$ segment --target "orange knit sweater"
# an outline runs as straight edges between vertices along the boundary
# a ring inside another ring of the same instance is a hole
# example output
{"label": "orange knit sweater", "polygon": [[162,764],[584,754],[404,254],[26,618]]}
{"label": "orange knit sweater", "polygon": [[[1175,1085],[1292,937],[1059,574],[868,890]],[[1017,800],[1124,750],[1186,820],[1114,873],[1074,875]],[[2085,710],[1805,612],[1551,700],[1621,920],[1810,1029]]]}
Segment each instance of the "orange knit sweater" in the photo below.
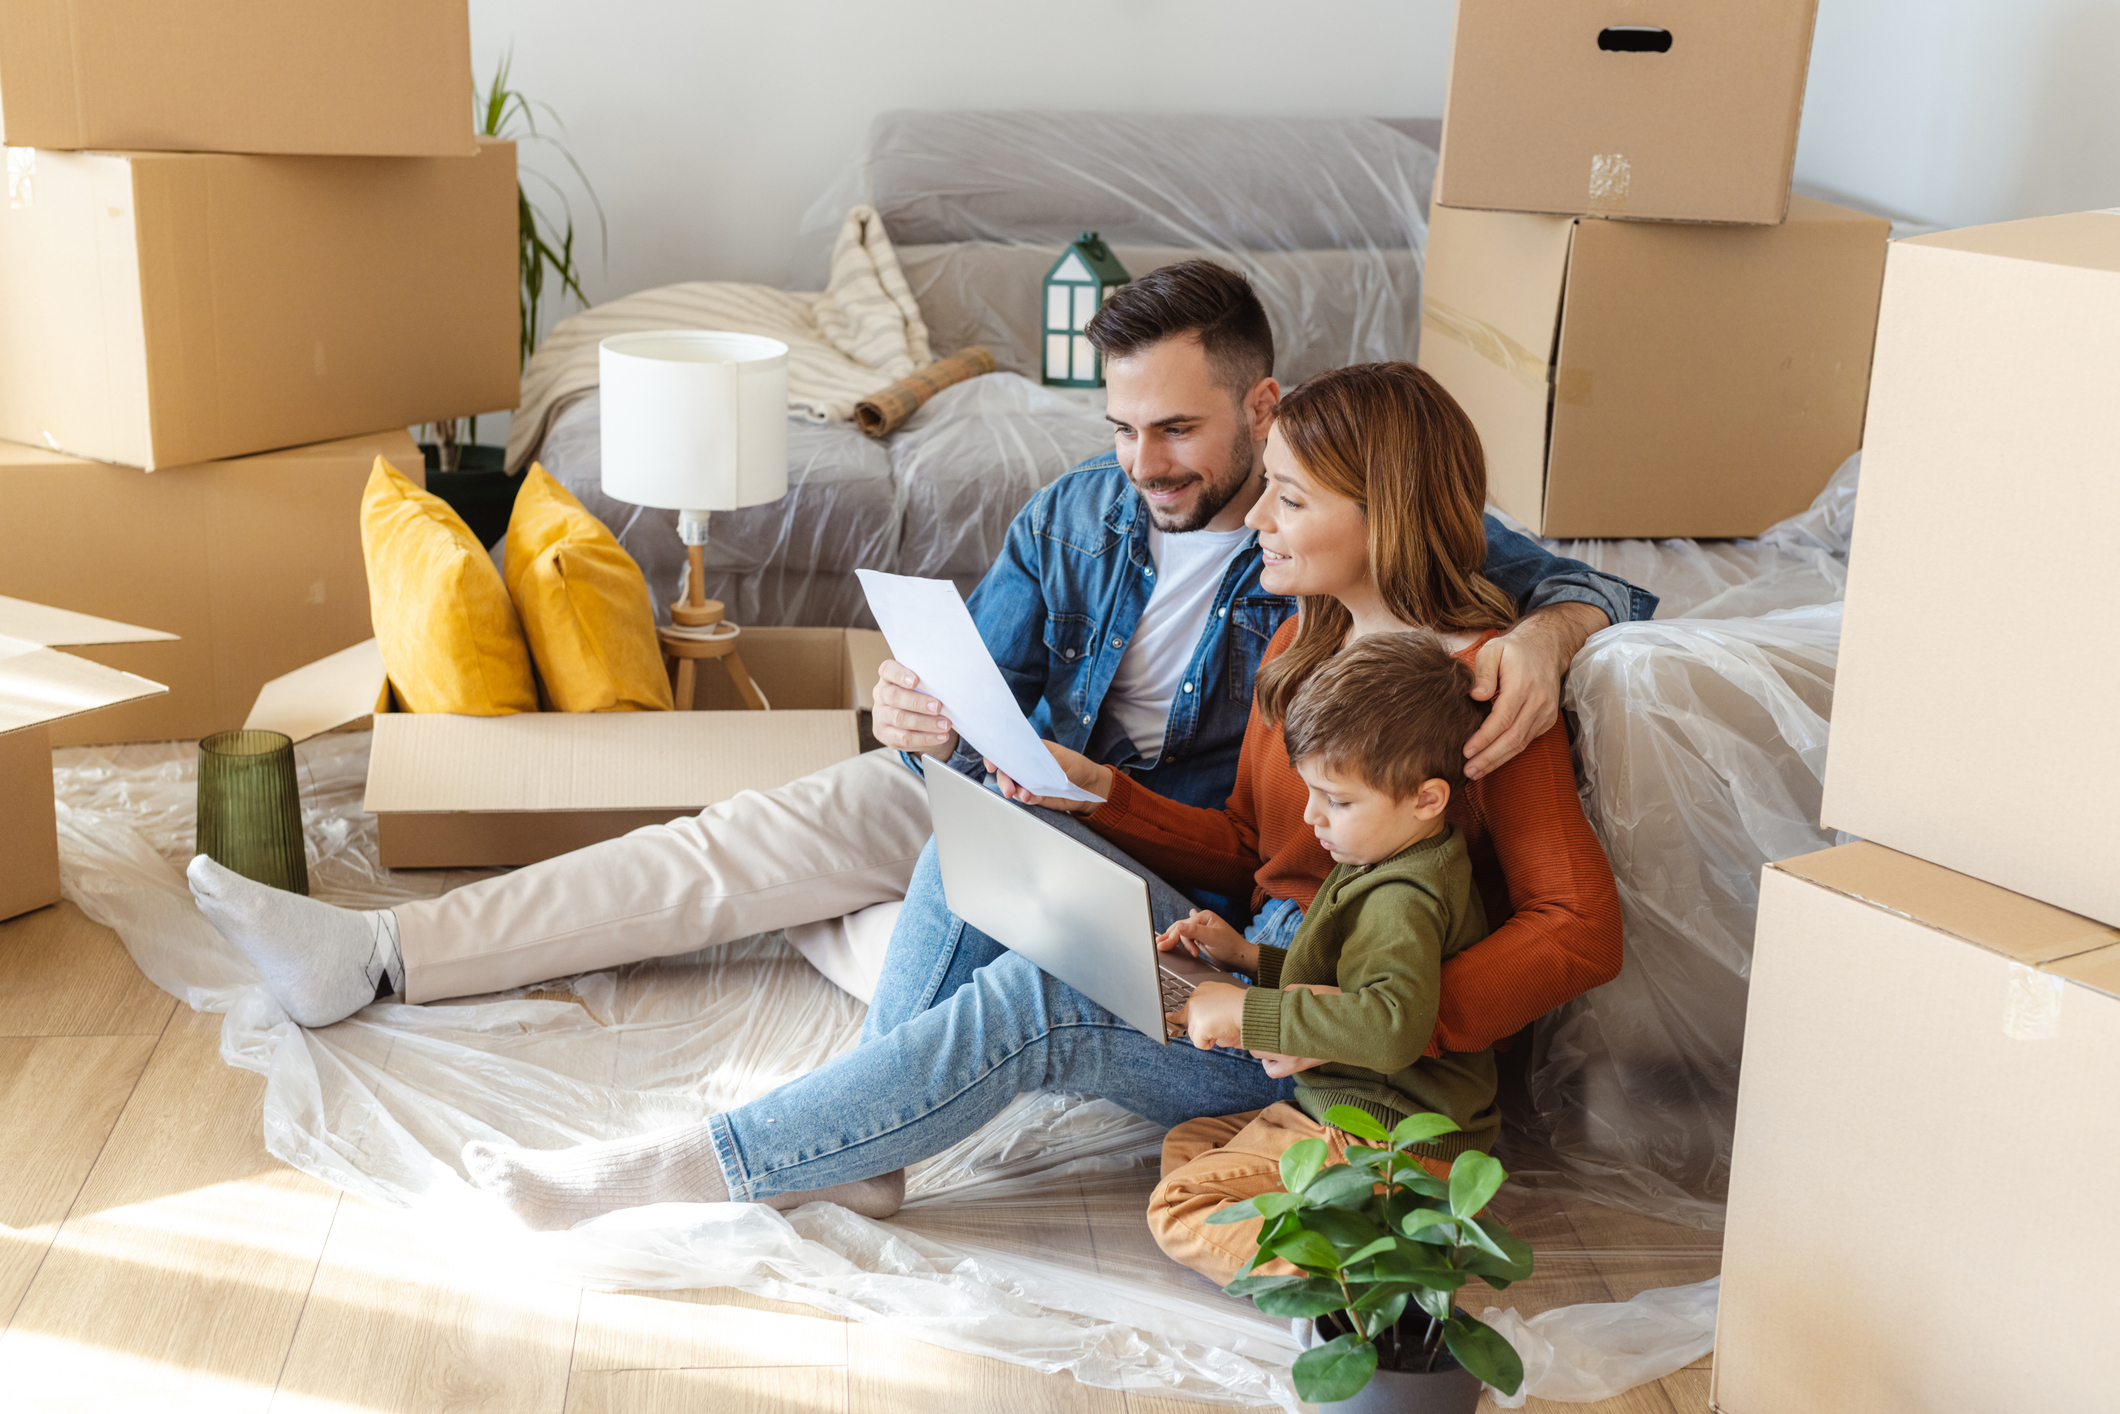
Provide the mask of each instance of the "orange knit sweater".
{"label": "orange knit sweater", "polygon": [[[1622,957],[1620,908],[1610,866],[1581,809],[1564,728],[1557,723],[1501,769],[1455,792],[1445,815],[1463,831],[1492,930],[1487,938],[1450,958],[1443,966],[1440,1009],[1430,1053],[1485,1050],[1550,1010],[1619,974]],[[1249,890],[1255,908],[1268,898],[1292,899],[1307,908],[1333,863],[1302,818],[1308,791],[1290,764],[1279,725],[1268,727],[1254,710],[1241,747],[1236,783],[1226,806],[1217,812],[1164,799],[1115,772],[1111,796],[1087,823],[1168,880],[1236,897]],[[1288,649],[1298,624],[1292,618],[1275,634],[1261,665]],[[1457,655],[1469,663],[1491,632]]]}

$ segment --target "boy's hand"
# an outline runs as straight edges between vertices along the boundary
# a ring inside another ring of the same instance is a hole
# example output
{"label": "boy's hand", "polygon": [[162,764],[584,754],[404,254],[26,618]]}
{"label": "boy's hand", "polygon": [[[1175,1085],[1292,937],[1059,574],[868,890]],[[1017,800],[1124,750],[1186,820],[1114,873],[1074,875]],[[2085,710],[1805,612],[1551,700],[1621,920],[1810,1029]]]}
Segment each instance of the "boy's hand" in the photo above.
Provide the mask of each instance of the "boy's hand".
{"label": "boy's hand", "polygon": [[1168,1014],[1166,1019],[1174,1026],[1183,1028],[1197,1049],[1241,1046],[1244,998],[1247,988],[1212,981],[1199,984],[1192,993],[1185,1007]]}
{"label": "boy's hand", "polygon": [[1322,1059],[1294,1057],[1270,1052],[1251,1051],[1250,1055],[1261,1061],[1265,1073],[1271,1078],[1280,1079],[1328,1063]]}
{"label": "boy's hand", "polygon": [[1206,956],[1223,969],[1256,976],[1259,963],[1258,946],[1248,942],[1230,925],[1213,912],[1194,909],[1186,919],[1178,920],[1156,938],[1158,950],[1171,951],[1182,948],[1194,957]]}

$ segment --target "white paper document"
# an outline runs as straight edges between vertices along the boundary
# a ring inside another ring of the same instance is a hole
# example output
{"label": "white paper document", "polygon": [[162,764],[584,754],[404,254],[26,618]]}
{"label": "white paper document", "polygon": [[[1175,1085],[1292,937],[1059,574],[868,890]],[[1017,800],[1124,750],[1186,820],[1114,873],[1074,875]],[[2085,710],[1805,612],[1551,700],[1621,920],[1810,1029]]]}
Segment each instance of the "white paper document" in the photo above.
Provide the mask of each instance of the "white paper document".
{"label": "white paper document", "polygon": [[891,575],[864,569],[857,571],[876,619],[896,658],[920,678],[920,689],[944,704],[944,714],[962,738],[1023,787],[1042,796],[1087,802],[1103,799],[1072,785],[1029,723],[983,641],[955,585],[951,581]]}

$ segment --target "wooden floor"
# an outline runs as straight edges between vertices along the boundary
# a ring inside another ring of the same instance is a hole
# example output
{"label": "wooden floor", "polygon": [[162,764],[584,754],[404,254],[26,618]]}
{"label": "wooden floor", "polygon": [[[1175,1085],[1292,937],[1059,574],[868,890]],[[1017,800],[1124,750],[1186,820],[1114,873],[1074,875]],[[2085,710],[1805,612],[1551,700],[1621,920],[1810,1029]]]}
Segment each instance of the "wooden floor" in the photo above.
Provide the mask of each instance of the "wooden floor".
{"label": "wooden floor", "polygon": [[[193,1013],[145,980],[114,935],[63,903],[0,925],[0,1405],[15,1411],[504,1411],[508,1414],[621,1414],[665,1410],[791,1414],[909,1410],[1171,1414],[1203,1405],[1102,1389],[898,1338],[872,1327],[726,1290],[611,1294],[451,1267],[424,1249],[392,1213],[343,1194],[269,1157],[261,1133],[262,1079],[220,1060],[218,1016]],[[1577,1301],[1621,1300],[1646,1287],[1699,1280],[1717,1269],[1706,1237],[1581,1204],[1520,1222],[1518,1231],[1539,1249],[1540,1275],[1492,1301],[1527,1312]],[[1707,1409],[1705,1362],[1596,1406],[1530,1403],[1532,1409],[1687,1414]]]}

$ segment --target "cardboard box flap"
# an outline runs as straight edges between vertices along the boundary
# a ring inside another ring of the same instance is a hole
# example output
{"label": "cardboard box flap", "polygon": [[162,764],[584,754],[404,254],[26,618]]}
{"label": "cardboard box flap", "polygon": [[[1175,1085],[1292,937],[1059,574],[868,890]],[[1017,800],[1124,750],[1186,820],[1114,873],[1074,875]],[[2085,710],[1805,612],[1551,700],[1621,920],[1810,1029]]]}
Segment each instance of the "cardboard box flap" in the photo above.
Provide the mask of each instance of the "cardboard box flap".
{"label": "cardboard box flap", "polygon": [[166,641],[178,641],[178,635],[0,595],[0,636],[49,647],[58,647]]}
{"label": "cardboard box flap", "polygon": [[2109,272],[2120,272],[2120,208],[1961,228],[1908,239],[1904,245],[1931,247]]}
{"label": "cardboard box flap", "polygon": [[31,641],[0,636],[0,733],[46,724],[113,705],[167,692],[163,685],[60,652]]}
{"label": "cardboard box flap", "polygon": [[844,709],[753,712],[535,713],[495,717],[386,713],[376,716],[364,808],[370,813],[529,811],[696,810],[744,790],[780,784],[816,769],[816,762],[848,758],[857,752],[854,717]]}
{"label": "cardboard box flap", "polygon": [[2120,945],[2095,950],[2056,962],[2043,970],[2120,999]]}
{"label": "cardboard box flap", "polygon": [[846,633],[847,656],[854,706],[858,710],[873,711],[873,691],[881,664],[894,656],[883,634],[874,630],[848,629]]}
{"label": "cardboard box flap", "polygon": [[1789,859],[1768,866],[1872,905],[2030,966],[2041,966],[2120,945],[2120,930],[1867,841]]}
{"label": "cardboard box flap", "polygon": [[244,729],[278,731],[298,742],[355,722],[388,708],[388,679],[378,640],[369,639],[264,683],[244,725]]}

